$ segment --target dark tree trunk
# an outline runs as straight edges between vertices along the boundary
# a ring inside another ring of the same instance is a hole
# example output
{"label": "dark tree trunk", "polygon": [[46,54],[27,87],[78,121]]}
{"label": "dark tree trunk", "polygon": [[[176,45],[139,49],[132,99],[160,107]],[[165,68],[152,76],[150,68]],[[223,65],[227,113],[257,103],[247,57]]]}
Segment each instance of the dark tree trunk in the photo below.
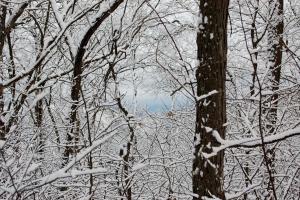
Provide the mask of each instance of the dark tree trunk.
{"label": "dark tree trunk", "polygon": [[[73,75],[73,82],[71,90],[71,96],[72,102],[70,116],[70,121],[71,129],[67,136],[67,146],[64,152],[65,161],[68,162],[69,157],[73,154],[77,152],[78,150],[77,144],[79,140],[79,120],[77,117],[77,111],[79,106],[80,98],[81,84],[82,68],[84,64],[83,59],[86,51],[86,47],[90,39],[104,21],[106,19],[122,4],[124,0],[115,0],[108,9],[101,14],[87,31],[84,35],[81,41],[76,54],[74,62]],[[72,147],[71,145],[74,141],[74,146]]]}
{"label": "dark tree trunk", "polygon": [[270,0],[269,5],[271,10],[272,10],[270,22],[268,31],[269,49],[269,68],[270,72],[269,79],[270,88],[269,89],[273,92],[269,99],[269,104],[270,108],[267,116],[271,126],[268,131],[270,134],[274,134],[276,122],[277,122],[277,117],[278,97],[279,99],[278,92],[281,74],[282,55],[283,45],[283,31],[284,27],[283,14],[283,0]]}
{"label": "dark tree trunk", "polygon": [[[36,121],[36,126],[38,133],[38,139],[39,149],[38,151],[40,155],[40,158],[42,158],[42,155],[44,151],[45,140],[45,135],[43,132],[42,127],[44,111],[43,104],[43,99],[39,99],[41,100],[38,100],[34,108],[34,110]],[[36,80],[37,82],[40,81],[40,76],[39,78],[41,71],[41,66],[37,71]],[[37,96],[41,94],[43,90],[44,89],[37,89],[36,94]]]}
{"label": "dark tree trunk", "polygon": [[3,89],[4,89],[2,84],[0,82],[0,140],[5,140],[5,124],[3,120],[4,102],[3,95]]}
{"label": "dark tree trunk", "polygon": [[0,5],[0,140],[4,140],[5,138],[5,125],[3,120],[4,104],[4,96],[3,92],[4,88],[2,82],[3,78],[2,75],[3,77],[2,65],[1,67],[3,60],[3,50],[5,39],[6,34],[5,33],[5,28],[6,12],[6,6],[4,5]]}
{"label": "dark tree trunk", "polygon": [[15,12],[13,16],[9,16],[11,17],[10,23],[6,24],[8,2],[1,2],[0,7],[0,140],[5,140],[6,131],[7,132],[8,132],[5,126],[5,123],[3,119],[5,117],[3,116],[4,110],[4,90],[6,86],[2,83],[3,79],[4,79],[3,74],[3,66],[1,66],[3,62],[3,50],[5,42],[5,39],[10,33],[16,24],[16,22],[20,16],[21,16],[25,9],[28,5],[28,3],[22,3],[17,11],[18,12]]}
{"label": "dark tree trunk", "polygon": [[208,95],[204,99],[199,98],[196,105],[196,123],[193,168],[193,193],[199,196],[193,199],[202,199],[202,197],[217,197],[225,200],[223,188],[223,171],[224,151],[220,152],[215,156],[207,160],[202,154],[212,152],[212,147],[220,145],[213,135],[218,134],[223,138],[225,137],[226,110],[225,99],[225,75],[227,56],[227,24],[229,0],[220,0],[216,1],[208,0],[200,0],[199,29],[197,35],[198,56],[199,64],[196,72],[197,84],[197,96]]}
{"label": "dark tree trunk", "polygon": [[5,39],[6,35],[5,32],[6,34],[5,28],[6,30],[5,25],[6,15],[7,9],[5,5],[4,6],[4,2],[3,5],[0,5],[0,58],[1,56],[0,61],[2,61],[2,56]]}
{"label": "dark tree trunk", "polygon": [[[266,121],[267,125],[266,126],[268,135],[276,134],[276,125],[278,118],[277,112],[278,108],[279,95],[278,93],[280,82],[282,63],[283,41],[284,20],[283,13],[284,4],[283,0],[269,0],[269,7],[271,19],[270,19],[268,31],[269,53],[269,78],[268,82],[269,86],[268,90],[272,91],[271,95],[268,97],[266,114],[267,112]],[[269,181],[268,185],[268,189],[270,196],[273,192],[276,200],[275,188],[274,184],[275,162],[275,154],[274,149],[268,149],[269,156],[267,156],[267,163],[271,169],[272,174]]]}

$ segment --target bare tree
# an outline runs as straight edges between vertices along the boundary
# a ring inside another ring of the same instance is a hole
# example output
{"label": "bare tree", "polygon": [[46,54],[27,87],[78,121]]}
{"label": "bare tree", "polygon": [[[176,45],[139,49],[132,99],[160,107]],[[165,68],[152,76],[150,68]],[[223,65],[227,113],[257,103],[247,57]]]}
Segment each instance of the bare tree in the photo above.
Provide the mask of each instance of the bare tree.
{"label": "bare tree", "polygon": [[[7,16],[8,8],[7,10],[8,5],[9,4],[5,2],[1,2],[0,7],[0,64],[4,63],[3,62],[3,49],[7,38],[9,43],[9,37],[10,33],[14,28],[16,26],[16,22],[20,16],[21,16],[25,9],[28,5],[28,2],[24,2],[19,5],[14,7],[13,13],[9,16],[9,19]],[[3,71],[4,66],[0,66],[1,67],[0,72],[0,140],[4,140],[5,138],[5,133],[6,131],[4,119],[4,87],[2,81],[3,83],[4,77],[4,69]]]}
{"label": "bare tree", "polygon": [[300,120],[299,103],[300,73],[299,60],[299,12],[296,8],[300,5],[299,0],[242,0],[232,1],[229,7],[229,0],[47,0],[40,1],[24,0],[0,0],[0,79],[0,199],[166,199],[170,200],[191,199],[297,199],[299,195],[299,151]]}
{"label": "bare tree", "polygon": [[[71,129],[67,136],[68,145],[67,146],[64,153],[65,158],[68,160],[69,156],[77,152],[78,150],[77,144],[79,139],[79,132],[80,122],[77,116],[77,112],[79,105],[79,99],[80,97],[82,73],[83,61],[86,49],[86,46],[93,35],[101,25],[105,19],[107,19],[121,4],[125,0],[115,0],[109,7],[108,9],[101,13],[101,15],[97,17],[95,21],[92,25],[86,32],[83,37],[78,48],[75,58],[74,62],[73,77],[73,82],[71,92],[71,98],[73,102],[71,107],[70,118]],[[74,147],[70,145],[74,139]]]}

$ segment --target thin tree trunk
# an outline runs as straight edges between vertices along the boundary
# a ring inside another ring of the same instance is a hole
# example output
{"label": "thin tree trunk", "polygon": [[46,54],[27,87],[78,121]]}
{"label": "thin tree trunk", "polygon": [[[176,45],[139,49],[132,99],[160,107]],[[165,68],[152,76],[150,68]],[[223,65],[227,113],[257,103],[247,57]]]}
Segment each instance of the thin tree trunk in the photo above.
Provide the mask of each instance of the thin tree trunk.
{"label": "thin tree trunk", "polygon": [[3,89],[4,89],[2,84],[0,82],[0,140],[5,140],[5,124],[3,119],[4,117],[3,118],[4,104],[3,93]]}
{"label": "thin tree trunk", "polygon": [[[271,18],[269,24],[268,34],[269,50],[269,65],[268,67],[270,71],[269,79],[268,81],[269,87],[268,89],[272,92],[270,97],[268,97],[267,108],[268,106],[266,120],[267,118],[267,124],[266,126],[268,135],[276,134],[276,125],[278,118],[277,112],[278,108],[279,95],[278,93],[280,82],[282,63],[283,41],[284,20],[283,16],[283,12],[284,4],[283,0],[270,0],[269,3],[270,14]],[[268,155],[267,163],[271,169],[272,175],[269,180],[268,185],[268,190],[270,195],[274,193],[276,199],[276,195],[274,190],[274,185],[275,179],[274,181],[275,167],[275,154],[274,149],[268,149]]]}
{"label": "thin tree trunk", "polygon": [[[43,107],[43,99],[39,99],[41,100],[38,100],[34,108],[35,115],[36,121],[36,125],[38,133],[38,141],[39,147],[38,151],[40,154],[41,158],[44,151],[45,140],[45,136],[42,130],[42,125],[44,112]],[[37,71],[36,79],[37,83],[40,79],[39,77],[41,72],[41,66]],[[37,89],[36,94],[37,96],[41,94],[43,90],[40,88],[41,89]]]}
{"label": "thin tree trunk", "polygon": [[4,93],[4,88],[2,82],[4,77],[3,76],[2,66],[1,66],[3,62],[3,51],[5,39],[6,34],[5,33],[5,29],[6,11],[6,6],[2,5],[0,5],[0,140],[5,140],[5,124],[3,119],[4,105],[4,96],[3,91]]}
{"label": "thin tree trunk", "polygon": [[216,1],[208,0],[200,0],[200,13],[199,18],[200,22],[197,37],[198,55],[199,65],[196,72],[197,84],[197,93],[198,97],[206,94],[207,98],[197,100],[196,109],[196,123],[193,168],[193,193],[199,196],[193,199],[201,199],[204,197],[217,197],[225,200],[223,188],[223,182],[224,152],[219,152],[214,158],[206,159],[202,154],[212,152],[212,147],[220,145],[214,136],[218,134],[225,139],[226,108],[225,101],[225,73],[227,62],[227,24],[229,0],[220,0]]}
{"label": "thin tree trunk", "polygon": [[4,87],[3,82],[4,78],[3,76],[4,74],[2,70],[3,70],[3,65],[2,67],[3,59],[3,50],[5,42],[5,38],[9,35],[11,31],[14,27],[16,22],[20,16],[21,16],[25,9],[28,5],[28,1],[27,3],[22,3],[18,8],[14,14],[14,15],[9,17],[11,17],[10,23],[6,25],[7,9],[8,2],[1,2],[0,7],[0,140],[5,140],[5,136],[7,131],[9,130],[5,127],[4,116],[3,117],[4,109]]}
{"label": "thin tree trunk", "polygon": [[[258,46],[260,39],[258,38],[257,29],[257,23],[256,25],[259,8],[259,0],[256,0],[256,3],[254,7],[254,11],[250,34],[251,35],[251,39],[252,49],[257,51],[254,51],[251,55],[250,53],[253,70],[252,74],[252,84],[250,87],[250,94],[252,98],[255,94],[255,86],[257,74],[258,66],[257,59],[258,61],[258,52],[257,50]],[[249,179],[251,170],[249,164],[249,155],[251,154],[251,150],[247,149],[245,152],[246,156],[247,154],[246,160],[247,158],[245,165],[245,186],[247,189],[251,183],[252,185],[252,180]],[[248,193],[244,193],[244,200],[248,200]],[[251,134],[249,130],[246,137],[251,137]],[[253,101],[252,99],[250,104],[255,105],[254,99]],[[254,192],[256,196],[257,195],[255,190]],[[244,29],[244,34],[246,34],[245,30]]]}
{"label": "thin tree trunk", "polygon": [[5,26],[6,14],[7,10],[6,5],[5,7],[3,2],[3,5],[0,5],[0,60],[2,63],[3,59],[3,49],[6,35]]}
{"label": "thin tree trunk", "polygon": [[278,94],[279,87],[281,74],[282,56],[283,48],[283,31],[284,27],[283,14],[283,0],[270,0],[269,5],[270,3],[270,9],[274,9],[272,17],[270,23],[268,32],[269,48],[269,68],[270,72],[269,81],[270,87],[272,94],[269,99],[269,106],[270,108],[267,117],[270,123],[268,132],[271,134],[275,134],[275,130],[277,119],[277,111],[279,95]]}
{"label": "thin tree trunk", "polygon": [[[64,152],[65,163],[67,162],[70,156],[78,151],[77,145],[79,140],[79,120],[77,117],[77,112],[79,107],[80,97],[81,84],[82,68],[84,64],[83,59],[86,51],[87,45],[90,39],[104,21],[106,19],[122,4],[124,0],[115,0],[108,9],[101,14],[96,20],[92,26],[87,30],[82,39],[78,48],[75,58],[74,62],[73,75],[73,80],[71,88],[71,96],[72,102],[70,116],[70,121],[71,129],[67,136],[67,145]],[[74,141],[74,146],[72,147],[71,145]]]}
{"label": "thin tree trunk", "polygon": [[[117,99],[116,97],[117,104],[119,108],[125,116],[127,124],[129,131],[129,139],[127,142],[126,146],[123,147],[126,148],[125,155],[123,149],[120,150],[120,154],[119,154],[123,159],[124,164],[123,166],[124,172],[123,170],[125,186],[123,194],[124,193],[127,199],[128,200],[132,200],[132,189],[131,185],[132,181],[132,177],[130,175],[130,167],[131,159],[133,148],[134,138],[135,134],[133,126],[131,125],[129,113],[125,107],[123,105],[120,96],[120,94],[117,82],[117,75],[115,72],[114,68],[114,64],[110,64],[110,70],[112,74],[112,78],[114,79],[116,86],[116,91]],[[115,53],[117,54],[117,50]],[[123,198],[120,199],[123,200]]]}

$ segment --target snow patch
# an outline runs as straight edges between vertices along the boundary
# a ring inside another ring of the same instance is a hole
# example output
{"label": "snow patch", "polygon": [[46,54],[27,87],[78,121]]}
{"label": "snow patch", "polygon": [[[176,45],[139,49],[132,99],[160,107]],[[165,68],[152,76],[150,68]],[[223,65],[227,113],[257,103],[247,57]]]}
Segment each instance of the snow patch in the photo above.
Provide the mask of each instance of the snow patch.
{"label": "snow patch", "polygon": [[134,171],[136,171],[143,168],[147,166],[149,164],[139,163],[135,165],[134,165],[132,169]]}
{"label": "snow patch", "polygon": [[4,140],[0,140],[0,149],[4,149],[3,148],[5,144],[5,141]]}

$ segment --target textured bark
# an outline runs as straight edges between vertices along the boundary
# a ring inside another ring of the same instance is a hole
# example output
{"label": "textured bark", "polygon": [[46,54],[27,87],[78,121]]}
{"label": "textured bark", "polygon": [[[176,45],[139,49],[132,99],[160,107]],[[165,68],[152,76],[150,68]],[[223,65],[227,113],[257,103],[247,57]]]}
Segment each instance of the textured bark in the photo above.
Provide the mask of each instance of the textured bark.
{"label": "textured bark", "polygon": [[201,199],[204,197],[217,197],[221,199],[225,199],[223,188],[223,170],[224,152],[222,151],[215,156],[209,159],[205,159],[202,153],[208,153],[212,152],[212,147],[220,145],[212,134],[218,134],[225,139],[226,108],[225,101],[225,75],[227,51],[227,24],[229,0],[220,0],[216,1],[206,0],[200,0],[200,6],[199,29],[197,35],[198,56],[199,64],[196,72],[197,84],[197,96],[206,95],[213,91],[218,92],[207,97],[207,98],[199,100],[196,105],[196,123],[194,152],[193,169],[193,192],[199,196],[193,199]]}
{"label": "textured bark", "polygon": [[4,104],[3,99],[3,86],[0,82],[0,140],[5,140],[5,125],[3,119]]}
{"label": "textured bark", "polygon": [[2,5],[0,5],[0,60],[2,63],[2,59],[3,55],[2,56],[3,50],[5,39],[6,34],[4,33],[6,32],[5,23],[7,10],[6,6]]}
{"label": "textured bark", "polygon": [[273,11],[272,17],[270,21],[268,33],[269,45],[269,68],[270,72],[269,79],[270,88],[269,89],[273,92],[269,99],[269,106],[270,108],[267,117],[271,124],[270,129],[268,130],[270,134],[274,134],[276,122],[277,122],[277,117],[278,97],[279,99],[278,91],[280,82],[281,72],[282,57],[283,47],[283,38],[282,38],[284,26],[283,15],[283,0],[269,0],[270,7]]}
{"label": "textured bark", "polygon": [[[44,151],[45,139],[45,135],[43,132],[42,127],[44,112],[43,103],[43,99],[39,100],[38,100],[34,108],[34,111],[36,120],[36,124],[35,124],[37,128],[38,134],[39,152],[42,155]],[[37,78],[36,76],[37,82],[41,80],[40,79],[39,77],[41,72],[40,73],[41,68],[39,68],[37,72]],[[38,89],[36,92],[36,94],[37,96],[41,94],[43,90],[42,89]]]}
{"label": "textured bark", "polygon": [[3,92],[4,88],[2,82],[3,71],[2,70],[3,54],[3,50],[5,39],[6,34],[5,33],[5,28],[6,12],[6,6],[2,5],[2,7],[0,4],[0,140],[4,140],[5,138],[5,125],[3,120],[4,104],[4,96]]}
{"label": "textured bark", "polygon": [[[270,97],[268,97],[266,114],[267,112],[266,121],[267,125],[266,126],[268,135],[276,134],[276,125],[278,118],[277,114],[279,97],[278,90],[279,90],[282,64],[283,40],[284,21],[283,12],[284,4],[283,0],[270,0],[269,3],[270,14],[271,18],[269,24],[268,34],[269,48],[269,81],[268,79],[269,89],[272,93]],[[270,195],[275,195],[271,198],[276,199],[275,186],[274,187],[275,159],[275,153],[274,149],[268,149],[267,164],[270,166],[272,174],[271,175],[268,184],[268,190]]]}

